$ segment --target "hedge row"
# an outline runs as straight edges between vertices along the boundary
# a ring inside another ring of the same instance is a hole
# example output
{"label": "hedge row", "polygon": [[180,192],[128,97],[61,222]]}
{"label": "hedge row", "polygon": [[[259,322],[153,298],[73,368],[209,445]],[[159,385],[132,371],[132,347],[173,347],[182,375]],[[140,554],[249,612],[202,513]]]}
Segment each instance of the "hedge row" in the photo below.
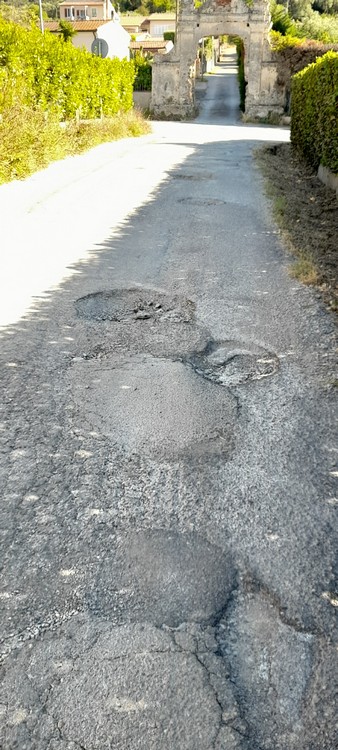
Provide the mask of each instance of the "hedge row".
{"label": "hedge row", "polygon": [[135,70],[134,91],[151,91],[152,87],[152,63],[139,52],[137,52],[133,60]]}
{"label": "hedge row", "polygon": [[291,141],[297,148],[316,169],[321,164],[336,173],[338,172],[338,119],[337,115],[338,95],[338,53],[330,51],[293,77],[292,85],[291,110]]}
{"label": "hedge row", "polygon": [[113,115],[121,111],[128,111],[132,106],[133,81],[136,74],[132,63],[115,59],[102,59],[82,50],[76,49],[71,43],[53,35],[47,30],[43,35],[37,27],[27,29],[0,18],[0,113],[18,104],[56,113],[60,119],[72,119],[79,110],[83,119],[98,117],[102,114]]}

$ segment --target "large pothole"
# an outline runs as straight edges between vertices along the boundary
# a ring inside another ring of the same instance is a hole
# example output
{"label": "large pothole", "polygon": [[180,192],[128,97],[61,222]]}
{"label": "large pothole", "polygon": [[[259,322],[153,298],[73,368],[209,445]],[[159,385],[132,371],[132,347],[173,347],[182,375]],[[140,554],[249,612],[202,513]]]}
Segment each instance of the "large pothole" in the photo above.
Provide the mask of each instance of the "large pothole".
{"label": "large pothole", "polygon": [[82,426],[88,425],[109,437],[111,445],[128,453],[154,457],[160,459],[205,458],[211,455],[229,456],[233,447],[233,434],[237,405],[231,393],[218,388],[196,376],[192,369],[179,362],[142,355],[131,357],[117,357],[112,355],[105,358],[104,365],[94,360],[74,362],[70,372],[75,402],[79,406]]}
{"label": "large pothole", "polygon": [[229,387],[243,384],[250,381],[263,379],[272,375],[278,370],[279,361],[277,356],[262,347],[251,344],[247,346],[237,340],[227,340],[223,341],[210,341],[204,350],[188,357],[187,361],[193,368],[195,372],[210,381]]}
{"label": "large pothole", "polygon": [[171,295],[151,289],[136,288],[119,289],[97,292],[78,299],[75,303],[78,316],[85,319],[96,321],[131,322],[139,323],[150,321],[159,321],[167,323],[190,323],[194,321],[195,306],[193,302],[179,295]]}

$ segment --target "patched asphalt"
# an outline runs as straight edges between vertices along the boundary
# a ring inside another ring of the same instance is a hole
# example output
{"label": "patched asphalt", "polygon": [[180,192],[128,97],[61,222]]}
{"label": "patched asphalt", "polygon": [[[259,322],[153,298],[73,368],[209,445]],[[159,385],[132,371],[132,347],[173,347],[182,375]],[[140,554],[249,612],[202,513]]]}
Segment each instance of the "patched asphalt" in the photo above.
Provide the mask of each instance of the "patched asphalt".
{"label": "patched asphalt", "polygon": [[288,139],[288,131],[239,123],[236,73],[232,54],[209,80],[199,117],[192,123],[154,123],[154,134],[136,141],[105,145],[82,157],[53,166],[25,182],[0,188],[0,207],[8,274],[1,274],[1,355],[3,388],[0,409],[2,523],[0,743],[3,750],[332,750],[338,745],[335,705],[337,576],[337,484],[335,320],[312,291],[287,276],[288,257],[272,218],[251,150],[262,142]]}

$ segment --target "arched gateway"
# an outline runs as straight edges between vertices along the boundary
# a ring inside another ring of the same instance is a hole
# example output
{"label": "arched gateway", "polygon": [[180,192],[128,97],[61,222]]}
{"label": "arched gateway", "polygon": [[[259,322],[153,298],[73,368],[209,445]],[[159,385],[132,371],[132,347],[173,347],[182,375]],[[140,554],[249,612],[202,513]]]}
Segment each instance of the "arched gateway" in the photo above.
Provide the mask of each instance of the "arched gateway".
{"label": "arched gateway", "polygon": [[268,0],[211,0],[204,0],[197,9],[193,0],[178,0],[176,35],[175,46],[167,55],[157,56],[153,65],[153,78],[151,108],[155,116],[174,117],[189,117],[195,112],[195,84],[194,75],[196,54],[199,40],[206,36],[235,35],[241,37],[245,47],[245,71],[247,83],[246,96],[246,112],[249,117],[265,117],[271,112],[281,112],[280,98],[276,97],[275,80],[275,72],[267,39],[270,23],[269,7]]}

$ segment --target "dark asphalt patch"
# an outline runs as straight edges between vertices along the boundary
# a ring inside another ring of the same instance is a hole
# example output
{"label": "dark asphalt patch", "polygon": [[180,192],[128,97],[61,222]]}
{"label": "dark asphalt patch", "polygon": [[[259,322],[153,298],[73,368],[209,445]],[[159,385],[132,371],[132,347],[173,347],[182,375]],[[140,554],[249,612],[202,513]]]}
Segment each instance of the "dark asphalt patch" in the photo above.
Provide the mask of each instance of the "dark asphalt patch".
{"label": "dark asphalt patch", "polygon": [[[91,612],[101,616],[111,616],[115,622],[149,622],[157,626],[165,625],[177,628],[182,622],[193,622],[215,624],[219,619],[236,584],[234,564],[230,557],[219,548],[194,533],[181,534],[175,531],[159,530],[142,530],[124,534],[113,540],[110,552],[104,555],[91,592],[86,596],[86,603]],[[100,539],[96,539],[93,546],[98,545]]]}
{"label": "dark asphalt patch", "polygon": [[227,387],[239,385],[255,380],[261,380],[276,373],[279,367],[279,361],[277,356],[263,348],[251,345],[246,345],[239,341],[233,340],[210,341],[203,352],[199,352],[189,357],[187,361],[193,368],[195,372],[208,380]]}
{"label": "dark asphalt patch", "polygon": [[191,323],[195,317],[195,306],[193,302],[177,295],[171,295],[151,289],[137,288],[102,291],[82,297],[75,302],[75,307],[79,317],[89,320],[97,321],[130,322],[140,323],[152,320],[157,321],[183,323]]}

